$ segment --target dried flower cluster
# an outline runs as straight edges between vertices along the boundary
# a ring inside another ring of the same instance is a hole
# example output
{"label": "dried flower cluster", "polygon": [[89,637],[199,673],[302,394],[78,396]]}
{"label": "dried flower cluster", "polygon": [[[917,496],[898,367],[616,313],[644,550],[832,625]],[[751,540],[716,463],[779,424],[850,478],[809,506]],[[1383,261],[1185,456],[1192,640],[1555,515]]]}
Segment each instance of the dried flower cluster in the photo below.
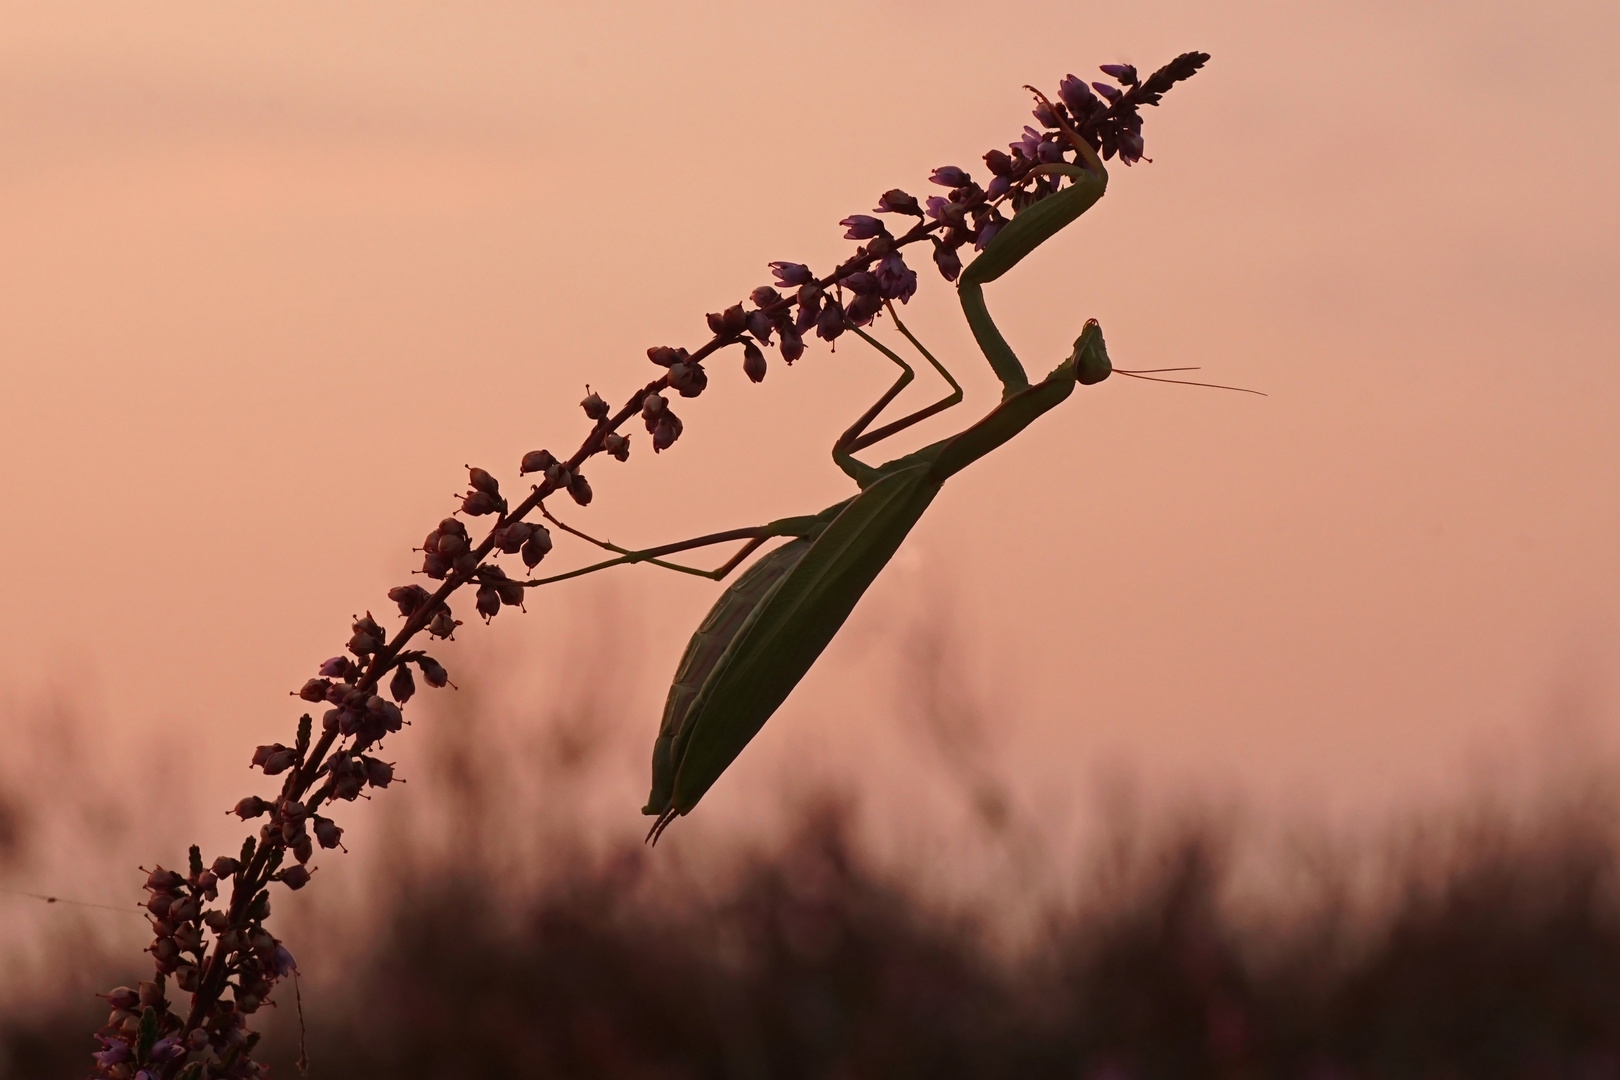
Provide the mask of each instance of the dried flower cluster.
{"label": "dried flower cluster", "polygon": [[[418,673],[430,688],[451,685],[446,669],[424,650],[406,647],[424,631],[429,639],[450,639],[460,625],[448,601],[463,586],[475,587],[474,609],[487,621],[524,601],[525,589],[547,583],[531,574],[553,547],[548,528],[525,518],[561,490],[583,507],[593,494],[580,466],[600,451],[624,462],[631,444],[619,428],[639,414],[656,453],[672,447],[684,430],[669,397],[696,398],[708,385],[703,361],[725,347],[741,346],[743,373],[758,383],[768,370],[764,348],[774,345],[789,365],[802,355],[810,332],[831,343],[848,327],[869,324],[886,302],[910,300],[918,284],[900,249],[927,238],[941,276],[953,281],[963,268],[958,250],[969,242],[981,250],[1012,215],[1058,190],[1061,179],[1039,167],[1072,160],[1071,130],[1103,156],[1134,163],[1142,154],[1140,106],[1157,104],[1164,90],[1197,72],[1208,55],[1187,52],[1142,82],[1130,66],[1105,66],[1120,87],[1066,77],[1053,104],[1044,97],[1020,140],[983,156],[991,178],[982,188],[959,166],[938,167],[929,179],[949,192],[920,201],[898,188],[884,193],[873,213],[917,218],[917,223],[896,237],[880,218],[860,213],[844,219],[845,237],[862,245],[832,272],[819,277],[802,263],[772,262],[775,283],[755,288],[746,301],[706,317],[712,338],[696,350],[660,345],[647,351],[662,373],[615,410],[590,388],[580,406],[594,427],[567,461],[539,449],[520,461],[518,474],[540,480],[513,506],[491,472],[472,466],[458,512],[441,520],[423,540],[421,575],[438,585],[402,584],[388,593],[404,622],[392,635],[369,613],[355,619],[345,653],[325,661],[295,695],[323,709],[318,739],[312,714],[301,716],[294,745],[258,746],[251,763],[267,777],[284,777],[274,798],[247,796],[230,811],[245,821],[265,820],[236,857],[219,856],[205,869],[199,848],[191,848],[187,875],[157,867],[147,876],[156,978],[106,995],[113,1008],[95,1055],[95,1075],[114,1080],[261,1076],[266,1069],[251,1058],[256,1039],[246,1021],[297,966],[287,948],[266,929],[272,882],[297,891],[311,880],[314,850],[340,847],[343,829],[321,811],[393,782],[393,765],[379,756],[386,737],[402,730]],[[518,556],[528,577],[520,579],[497,563],[500,556]],[[464,519],[490,519],[488,530],[476,539]],[[173,989],[190,998],[180,1009],[168,997]],[[228,902],[218,900],[224,881],[232,882]]]}

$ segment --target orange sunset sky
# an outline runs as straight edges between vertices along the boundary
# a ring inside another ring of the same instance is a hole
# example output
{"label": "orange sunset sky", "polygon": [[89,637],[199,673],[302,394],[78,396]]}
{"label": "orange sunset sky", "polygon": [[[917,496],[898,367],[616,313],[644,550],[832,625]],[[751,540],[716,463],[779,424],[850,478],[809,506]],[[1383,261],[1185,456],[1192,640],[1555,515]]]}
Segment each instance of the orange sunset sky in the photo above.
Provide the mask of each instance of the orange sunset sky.
{"label": "orange sunset sky", "polygon": [[[1464,790],[1612,760],[1620,711],[1620,333],[1615,315],[1620,269],[1620,8],[1611,3],[948,3],[700,4],[23,2],[0,17],[0,563],[10,569],[0,633],[0,727],[23,725],[51,700],[76,708],[95,747],[126,762],[107,779],[135,822],[175,812],[209,842],[235,842],[218,810],[252,787],[251,746],[291,736],[294,689],[417,564],[411,552],[479,464],[514,488],[523,451],[579,445],[586,382],[616,401],[651,376],[646,347],[706,341],[703,315],[740,300],[779,258],[826,268],[850,249],[835,223],[895,185],[925,196],[929,170],[1006,146],[1030,116],[1026,91],[1116,61],[1150,69],[1191,48],[1214,59],[1146,115],[1147,164],[1114,170],[1107,198],[989,291],[990,307],[1031,370],[1047,371],[1094,315],[1121,367],[1202,364],[1206,378],[1266,390],[1268,399],[1117,379],[1082,392],[951,484],[808,679],[698,814],[746,821],[788,773],[846,776],[895,808],[941,764],[913,720],[917,641],[944,641],[948,687],[990,718],[986,747],[1033,810],[1082,812],[1102,777],[1131,776],[1157,799],[1206,792],[1349,822]],[[656,458],[638,429],[629,463],[593,462],[594,505],[564,517],[623,543],[648,544],[822,508],[849,490],[827,448],[891,375],[867,349],[821,345],[751,386],[733,353],[710,363],[711,390],[683,408],[685,438]],[[644,762],[670,672],[717,586],[644,567],[550,589],[488,628],[469,622],[442,659],[527,709],[604,679],[624,774],[600,812],[638,830]],[[962,426],[995,403],[995,387],[945,283],[922,266],[909,323],[967,385],[967,405],[895,441],[895,454]],[[161,770],[187,771],[194,794],[165,809]],[[556,568],[589,556],[559,541]]]}

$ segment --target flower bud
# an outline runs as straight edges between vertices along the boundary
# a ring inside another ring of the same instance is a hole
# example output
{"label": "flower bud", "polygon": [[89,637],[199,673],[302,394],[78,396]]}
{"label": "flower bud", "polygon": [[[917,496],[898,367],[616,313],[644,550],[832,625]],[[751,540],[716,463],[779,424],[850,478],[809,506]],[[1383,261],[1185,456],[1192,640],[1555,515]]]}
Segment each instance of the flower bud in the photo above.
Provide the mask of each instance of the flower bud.
{"label": "flower bud", "polygon": [[692,398],[700,395],[707,385],[707,377],[702,365],[694,361],[679,361],[669,367],[668,384],[683,397]]}
{"label": "flower bud", "polygon": [[685,357],[688,353],[684,348],[680,349],[667,346],[657,346],[647,349],[648,358],[657,365],[666,368]]}
{"label": "flower bud", "polygon": [[469,485],[477,491],[483,492],[493,497],[497,497],[499,493],[498,481],[489,473],[481,468],[469,466]]}
{"label": "flower bud", "polygon": [[804,349],[803,339],[795,328],[791,326],[784,325],[781,329],[781,335],[779,346],[781,354],[785,362],[790,365],[803,355]]}
{"label": "flower bud", "polygon": [[531,570],[548,554],[553,545],[549,530],[542,526],[537,525],[529,540],[523,546],[521,556],[526,567]]}
{"label": "flower bud", "polygon": [[219,879],[229,878],[235,875],[241,867],[241,863],[236,859],[226,856],[220,856],[215,859],[211,867],[211,872]]}
{"label": "flower bud", "polygon": [[537,450],[526,453],[522,460],[520,468],[520,475],[526,475],[530,473],[543,472],[557,459],[547,450]]}
{"label": "flower bud", "polygon": [[[463,499],[461,510],[470,516],[477,517],[499,512],[501,505],[499,498],[484,491],[474,491]],[[440,539],[441,552],[443,550],[444,538]]]}
{"label": "flower bud", "polygon": [[299,864],[307,864],[313,856],[313,845],[308,833],[300,829],[299,834],[291,843],[290,849]]}
{"label": "flower bud", "polygon": [[356,656],[365,657],[372,655],[381,649],[382,645],[381,639],[366,633],[361,632],[353,635],[348,643],[348,647]]}
{"label": "flower bud", "polygon": [[152,894],[145,905],[150,912],[160,919],[165,918],[171,905],[175,900],[173,894],[162,892]]}
{"label": "flower bud", "polygon": [[449,638],[453,636],[455,628],[461,624],[460,620],[454,620],[448,608],[442,608],[429,623],[428,630],[431,636],[442,638]]}
{"label": "flower bud", "polygon": [[237,1011],[246,1014],[251,1014],[257,1011],[261,1003],[260,998],[256,995],[239,989],[235,991],[234,999]]}
{"label": "flower bud", "polygon": [[342,678],[348,673],[351,662],[344,656],[337,656],[324,661],[317,673],[321,676],[329,678]]}
{"label": "flower bud", "polygon": [[766,308],[778,302],[781,298],[780,293],[774,288],[768,285],[761,285],[750,292],[750,300],[759,308]]}
{"label": "flower bud", "polygon": [[[186,1046],[194,1052],[199,1052],[208,1047],[210,1040],[210,1035],[207,1029],[202,1027],[192,1029],[186,1037]],[[196,987],[188,989],[182,985],[182,990],[195,993]],[[193,977],[196,978],[196,969],[192,967]]]}
{"label": "flower bud", "polygon": [[650,432],[654,430],[658,419],[667,409],[667,399],[658,393],[653,393],[646,396],[643,400],[641,414]]}
{"label": "flower bud", "polygon": [[396,702],[403,705],[414,695],[415,690],[414,679],[407,664],[400,664],[396,669],[390,681],[389,692]]}
{"label": "flower bud", "polygon": [[943,277],[948,281],[955,281],[961,271],[962,267],[961,260],[954,249],[942,244],[936,244],[934,256],[935,262]]}
{"label": "flower bud", "polygon": [[724,315],[720,313],[707,313],[706,318],[707,326],[714,335],[719,336],[724,336],[726,332]]}
{"label": "flower bud", "polygon": [[181,895],[175,898],[167,910],[166,917],[169,921],[176,923],[190,922],[198,917],[199,910],[196,900],[190,896]]}
{"label": "flower bud", "polygon": [[353,801],[358,798],[362,787],[360,779],[352,775],[334,778],[332,782],[332,798],[344,801]]}
{"label": "flower bud", "polygon": [[774,325],[770,316],[760,309],[749,312],[747,325],[749,333],[761,344],[770,344],[770,337],[774,330]]}
{"label": "flower bud", "polygon": [[740,335],[746,328],[746,314],[743,305],[739,303],[726,309],[722,316],[722,326],[725,333],[732,336]]}
{"label": "flower bud", "polygon": [[610,408],[607,402],[587,386],[588,393],[580,404],[587,417],[594,421],[601,421],[609,415]]}
{"label": "flower bud", "polygon": [[492,585],[486,584],[478,589],[476,596],[476,609],[487,621],[493,618],[499,611],[501,605],[498,591]]}
{"label": "flower bud", "polygon": [[652,442],[655,453],[660,453],[671,446],[679,437],[683,429],[683,425],[673,412],[667,412],[658,420],[654,428]]}
{"label": "flower bud", "polygon": [[176,943],[180,948],[182,952],[195,952],[202,947],[202,935],[201,930],[196,924],[188,924],[177,928],[173,936]]}
{"label": "flower bud", "polygon": [[343,829],[330,819],[318,815],[313,818],[313,828],[314,834],[321,847],[328,850],[340,846]]}
{"label": "flower bud", "polygon": [[546,470],[546,480],[554,490],[566,488],[571,478],[571,472],[560,463],[555,463]]}
{"label": "flower bud", "polygon": [[229,928],[229,916],[224,910],[214,909],[205,913],[203,917],[204,924],[216,935],[222,934]]}
{"label": "flower bud", "polygon": [[507,554],[517,553],[528,538],[533,527],[529,522],[514,521],[496,530],[492,537],[495,547],[500,551]]}
{"label": "flower bud", "polygon": [[422,571],[425,575],[435,580],[443,580],[448,574],[451,564],[447,558],[436,553],[425,554]]}
{"label": "flower bud", "polygon": [[262,767],[267,759],[273,754],[286,749],[285,745],[278,743],[256,746],[250,767]]}
{"label": "flower bud", "polygon": [[309,882],[312,873],[304,866],[300,864],[281,869],[272,879],[278,880],[284,884],[290,889],[295,891],[300,889]]}
{"label": "flower bud", "polygon": [[583,474],[576,473],[571,477],[568,487],[568,492],[571,498],[580,506],[587,506],[591,502],[593,495],[591,487]]}
{"label": "flower bud", "polygon": [[767,366],[763,351],[752,341],[746,341],[744,345],[744,353],[743,370],[746,376],[754,383],[759,383],[765,378]]}
{"label": "flower bud", "polygon": [[139,1004],[143,1007],[163,1008],[166,1004],[163,986],[161,981],[141,981],[138,985]]}
{"label": "flower bud", "polygon": [[447,685],[449,681],[446,669],[433,658],[424,656],[417,661],[424,678],[430,687],[441,688]]}
{"label": "flower bud", "polygon": [[297,693],[302,700],[310,702],[317,702],[325,700],[326,694],[330,686],[329,681],[322,679],[309,679]]}
{"label": "flower bud", "polygon": [[417,584],[397,586],[389,591],[388,598],[397,603],[401,616],[409,618],[432,598],[427,590]]}
{"label": "flower bud", "polygon": [[617,432],[610,432],[603,438],[603,450],[620,462],[626,461],[629,455],[629,441],[628,437]]}
{"label": "flower bud", "polygon": [[106,995],[106,998],[113,1009],[129,1011],[135,1010],[140,1003],[139,995],[133,990],[126,986],[118,986]]}
{"label": "flower bud", "polygon": [[508,606],[522,606],[525,599],[525,589],[521,582],[509,580],[496,581],[494,585],[502,604]]}
{"label": "flower bud", "polygon": [[272,804],[261,798],[254,796],[249,796],[239,801],[231,812],[235,813],[241,820],[250,820],[263,815],[273,808]]}

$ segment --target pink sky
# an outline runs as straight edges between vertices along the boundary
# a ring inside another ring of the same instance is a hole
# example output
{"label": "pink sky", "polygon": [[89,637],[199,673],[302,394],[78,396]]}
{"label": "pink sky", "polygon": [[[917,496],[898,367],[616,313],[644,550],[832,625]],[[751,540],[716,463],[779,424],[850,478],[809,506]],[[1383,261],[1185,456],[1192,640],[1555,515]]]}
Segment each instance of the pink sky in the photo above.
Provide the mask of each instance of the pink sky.
{"label": "pink sky", "polygon": [[[415,564],[411,552],[479,463],[513,484],[523,451],[578,445],[584,382],[616,400],[649,377],[646,346],[704,341],[703,318],[765,281],[772,258],[828,265],[848,249],[834,223],[896,185],[924,195],[929,170],[1005,144],[1029,117],[1023,85],[1126,60],[1150,69],[1188,48],[1213,53],[1209,67],[1146,116],[1149,165],[1116,170],[1104,202],[991,290],[991,308],[1032,371],[1056,364],[1088,316],[1100,318],[1121,367],[1201,363],[1212,380],[1266,389],[1269,399],[1115,380],[1084,392],[951,485],[804,685],[705,807],[717,819],[746,814],[794,754],[875,763],[887,790],[937,766],[894,700],[906,636],[949,616],[967,685],[1006,728],[998,753],[1034,803],[1083,803],[1094,777],[1124,767],[1156,789],[1225,791],[1330,815],[1374,812],[1558,757],[1605,757],[1616,718],[1620,604],[1619,204],[1620,15],[1612,4],[766,4],[90,3],[12,3],[0,28],[0,505],[0,562],[12,569],[0,649],[8,715],[67,686],[118,746],[191,739],[221,798],[250,789],[249,748],[290,734],[292,689]],[[652,543],[821,508],[849,490],[827,447],[890,377],[864,349],[818,347],[756,388],[723,359],[676,449],[655,458],[639,432],[629,465],[593,464],[596,503],[571,518],[623,543]],[[446,652],[496,644],[546,696],[570,627],[611,614],[633,657],[621,722],[651,738],[669,671],[717,587],[639,567],[616,580],[565,585]],[[895,442],[895,453],[959,428],[994,404],[994,386],[944,282],[926,273],[909,322],[967,384],[968,405]]]}

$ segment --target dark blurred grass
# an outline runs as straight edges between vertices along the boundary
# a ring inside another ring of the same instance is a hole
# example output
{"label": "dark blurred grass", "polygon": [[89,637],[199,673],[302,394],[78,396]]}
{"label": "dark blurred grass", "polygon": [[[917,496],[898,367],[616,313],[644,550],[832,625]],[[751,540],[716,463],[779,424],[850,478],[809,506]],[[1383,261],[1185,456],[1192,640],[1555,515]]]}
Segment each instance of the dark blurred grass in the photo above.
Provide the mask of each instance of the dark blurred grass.
{"label": "dark blurred grass", "polygon": [[[1620,1075],[1620,950],[1614,833],[1605,814],[1564,814],[1531,828],[1477,821],[1409,847],[1383,917],[1367,925],[1333,884],[1284,919],[1229,915],[1230,844],[1215,825],[1186,827],[1117,873],[1103,901],[1053,915],[1035,941],[1013,955],[990,947],[976,924],[940,910],[861,858],[847,810],[823,802],[779,849],[747,859],[730,884],[706,900],[677,899],[647,865],[667,854],[633,848],[565,863],[516,909],[497,899],[497,866],[418,867],[391,885],[387,909],[369,913],[375,932],[336,984],[303,991],[314,1077],[1060,1077],[1423,1077],[1567,1077],[1589,1080]],[[2,1035],[14,1077],[80,1076],[97,1009],[64,1000],[8,1022]],[[289,986],[273,1019],[269,1057],[278,1075],[294,1075],[298,1028]]]}

